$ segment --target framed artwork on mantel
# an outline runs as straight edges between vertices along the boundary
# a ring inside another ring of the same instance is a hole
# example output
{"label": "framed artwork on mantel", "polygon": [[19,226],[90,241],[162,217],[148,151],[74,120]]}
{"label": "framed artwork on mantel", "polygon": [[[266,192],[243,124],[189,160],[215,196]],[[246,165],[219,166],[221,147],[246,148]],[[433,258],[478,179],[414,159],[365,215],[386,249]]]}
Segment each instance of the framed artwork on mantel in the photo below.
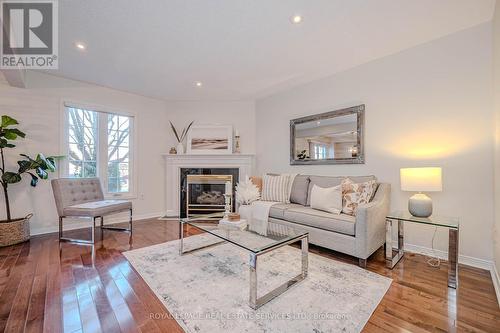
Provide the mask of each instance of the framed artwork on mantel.
{"label": "framed artwork on mantel", "polygon": [[190,130],[187,137],[187,154],[233,154],[233,129],[232,125],[193,125]]}

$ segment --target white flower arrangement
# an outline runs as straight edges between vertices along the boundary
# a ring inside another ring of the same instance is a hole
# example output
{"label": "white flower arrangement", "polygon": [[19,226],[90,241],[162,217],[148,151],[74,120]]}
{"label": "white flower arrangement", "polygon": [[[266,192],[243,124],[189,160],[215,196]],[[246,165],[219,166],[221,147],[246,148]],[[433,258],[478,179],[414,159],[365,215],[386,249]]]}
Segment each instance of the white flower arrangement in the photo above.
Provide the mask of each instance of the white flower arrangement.
{"label": "white flower arrangement", "polygon": [[246,176],[244,181],[240,182],[236,185],[236,200],[238,204],[244,205],[248,205],[255,201],[260,200],[260,192],[257,186],[250,180],[248,176]]}

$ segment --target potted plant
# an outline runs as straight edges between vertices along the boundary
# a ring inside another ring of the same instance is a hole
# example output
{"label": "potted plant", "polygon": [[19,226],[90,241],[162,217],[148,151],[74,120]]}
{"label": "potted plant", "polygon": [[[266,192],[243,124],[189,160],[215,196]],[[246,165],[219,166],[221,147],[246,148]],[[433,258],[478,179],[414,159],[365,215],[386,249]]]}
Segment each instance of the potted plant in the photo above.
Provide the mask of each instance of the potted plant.
{"label": "potted plant", "polygon": [[184,152],[184,147],[182,142],[183,142],[190,128],[194,122],[193,120],[187,127],[183,129],[180,135],[177,133],[179,133],[176,129],[172,122],[170,121],[171,128],[178,142],[176,149],[176,153],[179,154],[183,154]]}
{"label": "potted plant", "polygon": [[258,186],[252,182],[252,181],[247,175],[244,180],[239,182],[236,187],[236,201],[239,205],[238,210],[239,215],[240,214],[241,218],[246,219],[249,224],[251,220],[251,209],[250,205],[255,201],[260,200],[261,196],[260,190]]}
{"label": "potted plant", "polygon": [[56,169],[56,156],[46,157],[42,154],[38,154],[34,159],[25,154],[21,154],[22,159],[17,161],[18,169],[16,172],[6,170],[4,150],[8,148],[14,148],[15,146],[12,142],[20,137],[24,138],[25,134],[16,127],[19,122],[8,116],[4,115],[1,117],[0,130],[0,183],[3,189],[7,220],[0,220],[0,247],[16,244],[28,240],[30,235],[29,221],[33,214],[29,214],[25,217],[17,218],[12,218],[8,190],[11,184],[19,183],[22,179],[22,175],[29,175],[31,179],[30,183],[32,187],[36,187],[39,179],[48,179],[48,172],[54,172]]}

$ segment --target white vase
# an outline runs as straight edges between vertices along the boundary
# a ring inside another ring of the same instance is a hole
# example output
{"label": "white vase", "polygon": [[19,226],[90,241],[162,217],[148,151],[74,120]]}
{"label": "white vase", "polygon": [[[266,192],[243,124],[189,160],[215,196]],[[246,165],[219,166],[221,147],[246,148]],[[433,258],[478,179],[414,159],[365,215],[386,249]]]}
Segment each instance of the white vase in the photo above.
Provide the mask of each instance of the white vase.
{"label": "white vase", "polygon": [[182,143],[180,142],[179,142],[176,147],[177,154],[184,154],[184,147]]}
{"label": "white vase", "polygon": [[238,209],[238,213],[240,214],[240,218],[242,219],[246,219],[248,224],[249,223],[250,223],[252,217],[251,210],[251,206],[249,205],[240,205]]}

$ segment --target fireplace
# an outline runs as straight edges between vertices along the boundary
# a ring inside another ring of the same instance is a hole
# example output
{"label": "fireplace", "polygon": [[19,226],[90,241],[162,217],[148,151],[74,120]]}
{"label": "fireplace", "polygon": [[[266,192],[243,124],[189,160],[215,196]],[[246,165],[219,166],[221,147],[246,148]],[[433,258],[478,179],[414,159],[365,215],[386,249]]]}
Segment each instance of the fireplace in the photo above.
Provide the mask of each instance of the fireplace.
{"label": "fireplace", "polygon": [[[230,182],[232,190],[232,203],[234,203],[234,191],[236,183],[238,182],[239,172],[238,168],[181,168],[180,177],[181,190],[180,193],[180,205],[179,209],[181,218],[191,216],[225,211],[225,204],[224,195],[226,191],[226,183]],[[232,211],[234,211],[234,204],[232,204]]]}
{"label": "fireplace", "polygon": [[226,184],[233,184],[232,175],[187,175],[186,179],[186,213],[187,217],[203,214],[219,212],[225,211],[225,196],[227,189]]}

